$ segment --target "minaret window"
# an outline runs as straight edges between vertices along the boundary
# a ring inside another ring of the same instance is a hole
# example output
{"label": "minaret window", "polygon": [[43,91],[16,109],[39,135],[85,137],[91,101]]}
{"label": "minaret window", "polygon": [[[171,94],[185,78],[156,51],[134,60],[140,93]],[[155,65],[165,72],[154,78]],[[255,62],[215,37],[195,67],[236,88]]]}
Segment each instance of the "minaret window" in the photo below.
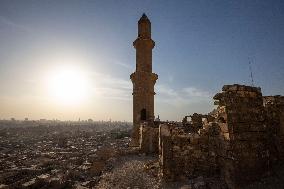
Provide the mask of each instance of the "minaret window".
{"label": "minaret window", "polygon": [[141,120],[146,120],[146,109],[145,108],[141,110]]}

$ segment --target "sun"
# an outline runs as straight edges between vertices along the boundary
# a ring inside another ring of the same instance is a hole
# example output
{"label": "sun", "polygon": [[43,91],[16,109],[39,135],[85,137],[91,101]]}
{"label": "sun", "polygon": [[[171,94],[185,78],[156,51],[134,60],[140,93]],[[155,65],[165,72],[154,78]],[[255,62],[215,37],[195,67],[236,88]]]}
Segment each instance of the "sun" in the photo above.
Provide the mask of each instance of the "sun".
{"label": "sun", "polygon": [[86,98],[87,92],[87,81],[83,73],[80,71],[76,69],[68,68],[63,68],[65,69],[60,69],[53,72],[49,75],[48,80],[48,86],[49,92],[53,99],[54,100],[58,103],[63,104],[72,105],[80,103]]}

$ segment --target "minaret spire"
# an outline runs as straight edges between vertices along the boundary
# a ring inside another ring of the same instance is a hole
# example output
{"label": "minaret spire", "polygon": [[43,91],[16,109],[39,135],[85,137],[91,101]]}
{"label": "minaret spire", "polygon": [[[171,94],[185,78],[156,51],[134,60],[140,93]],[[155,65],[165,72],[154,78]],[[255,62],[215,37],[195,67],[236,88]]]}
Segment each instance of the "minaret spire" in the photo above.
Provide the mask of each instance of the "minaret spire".
{"label": "minaret spire", "polygon": [[152,73],[152,50],[155,46],[155,42],[151,38],[151,23],[145,13],[141,17],[138,22],[138,35],[137,39],[133,43],[133,45],[136,50],[136,71],[130,75],[133,85],[133,127],[134,125],[132,136],[132,146],[139,146],[139,131],[140,123],[146,121],[154,121],[154,97],[155,93],[154,90],[154,86],[158,78],[158,74]]}
{"label": "minaret spire", "polygon": [[140,37],[146,39],[150,39],[151,37],[151,23],[149,19],[148,18],[144,12],[143,14],[139,20],[138,23],[138,37]]}
{"label": "minaret spire", "polygon": [[146,14],[144,13],[143,13],[139,21],[143,19],[148,20],[149,20]]}

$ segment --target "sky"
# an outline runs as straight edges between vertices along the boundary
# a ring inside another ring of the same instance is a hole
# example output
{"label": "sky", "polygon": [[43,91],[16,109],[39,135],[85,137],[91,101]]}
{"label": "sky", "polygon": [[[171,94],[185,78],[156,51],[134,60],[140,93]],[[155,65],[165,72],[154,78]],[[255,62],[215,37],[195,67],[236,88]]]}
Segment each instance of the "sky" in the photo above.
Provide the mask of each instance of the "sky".
{"label": "sky", "polygon": [[181,120],[183,116],[195,113],[208,113],[214,109],[212,96],[221,90],[223,85],[236,83],[248,85],[252,85],[249,66],[250,60],[254,81],[254,85],[262,88],[263,95],[284,95],[284,1],[278,0],[240,0],[236,1],[224,0],[207,0],[195,1],[191,0],[167,1],[106,0],[102,1],[90,0],[33,0],[0,0],[0,119],[7,119],[14,118],[75,120],[91,118],[95,120],[121,120],[132,121],[132,84],[129,78],[130,74],[135,71],[135,50],[132,45],[137,36],[137,22],[145,11],[152,24],[152,38],[156,43],[153,53],[153,71],[158,74],[159,78],[155,86],[155,116],[159,115],[162,120]]}

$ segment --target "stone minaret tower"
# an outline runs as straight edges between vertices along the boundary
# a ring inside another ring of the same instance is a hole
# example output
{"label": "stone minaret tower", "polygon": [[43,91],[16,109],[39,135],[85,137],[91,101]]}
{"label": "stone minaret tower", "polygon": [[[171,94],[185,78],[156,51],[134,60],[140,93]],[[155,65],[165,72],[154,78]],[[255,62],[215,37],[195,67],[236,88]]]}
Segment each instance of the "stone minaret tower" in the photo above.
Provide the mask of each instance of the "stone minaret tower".
{"label": "stone minaret tower", "polygon": [[158,78],[158,74],[152,73],[152,50],[155,46],[155,42],[151,38],[151,22],[144,13],[138,22],[138,35],[137,39],[133,43],[133,45],[136,50],[136,71],[129,76],[132,81],[133,85],[133,124],[134,126],[132,136],[132,146],[139,146],[139,127],[141,122],[154,120],[154,94],[155,96],[154,87],[155,83]]}

